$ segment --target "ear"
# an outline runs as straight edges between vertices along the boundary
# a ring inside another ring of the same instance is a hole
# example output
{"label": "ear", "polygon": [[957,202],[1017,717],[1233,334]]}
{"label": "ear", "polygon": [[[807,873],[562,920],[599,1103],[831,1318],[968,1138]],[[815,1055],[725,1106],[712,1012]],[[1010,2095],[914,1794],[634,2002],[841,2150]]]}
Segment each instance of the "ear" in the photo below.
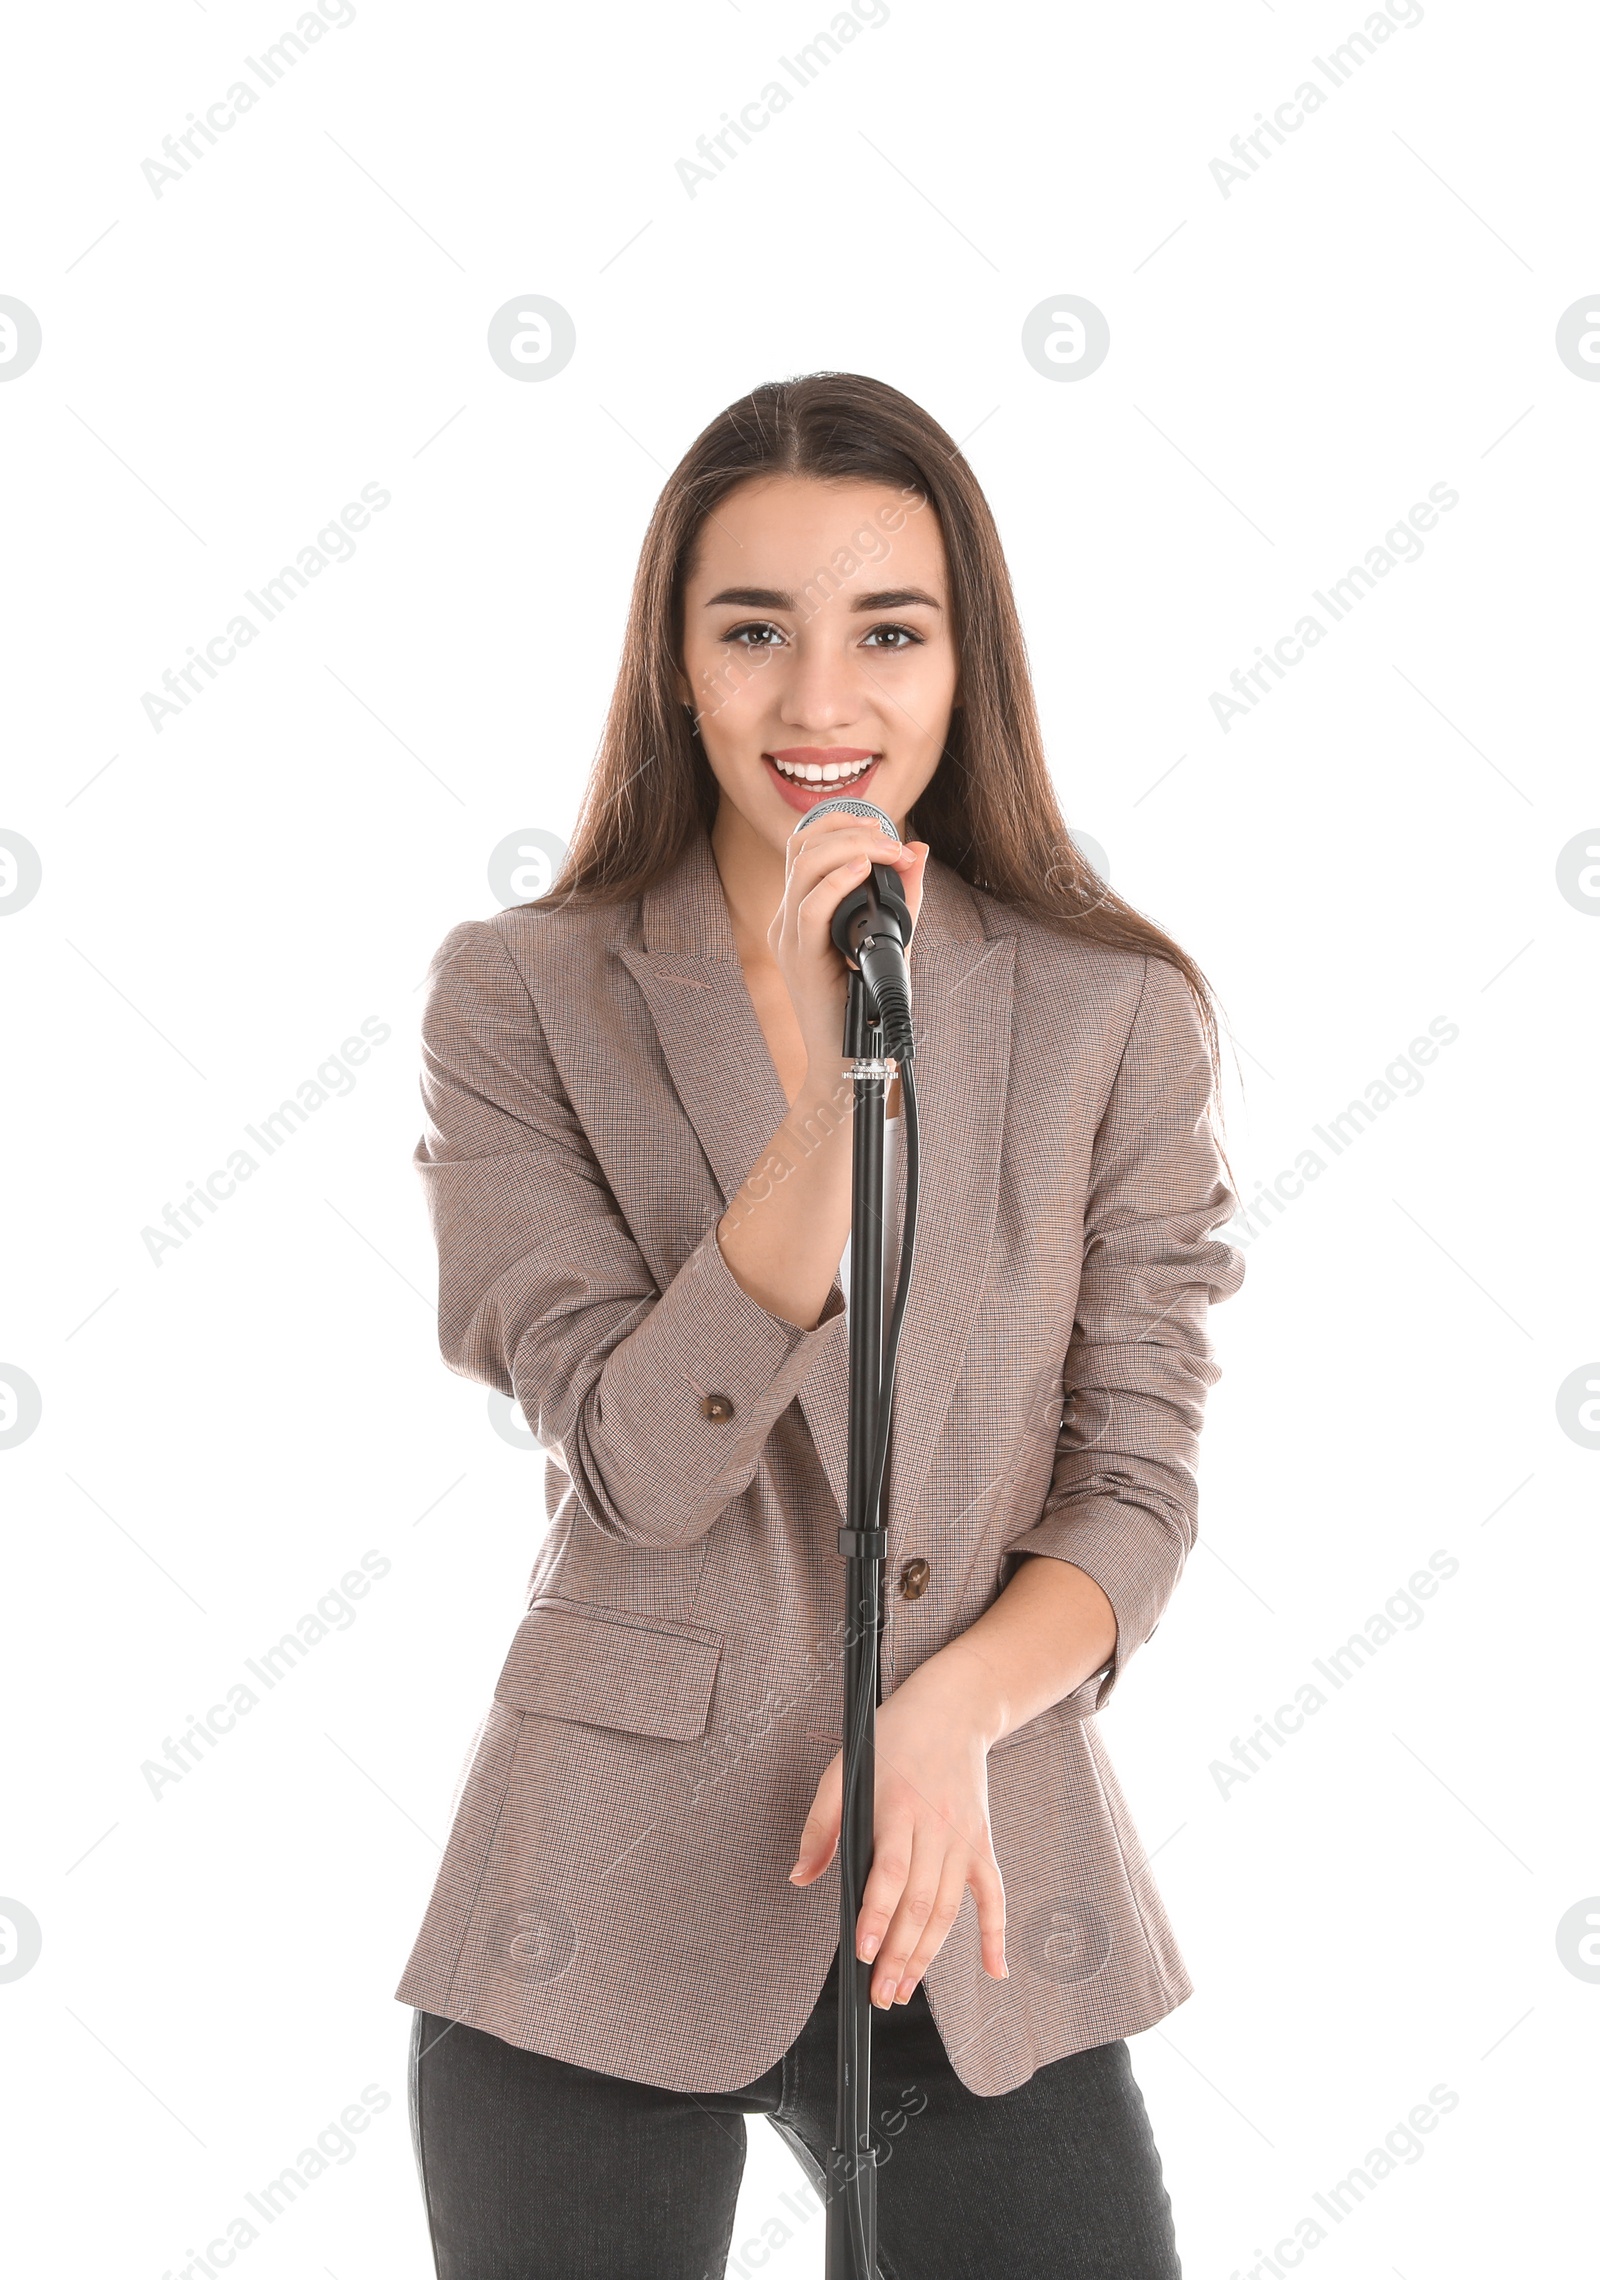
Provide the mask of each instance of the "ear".
{"label": "ear", "polygon": [[673,673],[674,691],[678,701],[693,708],[693,694],[689,681],[679,666],[674,666]]}

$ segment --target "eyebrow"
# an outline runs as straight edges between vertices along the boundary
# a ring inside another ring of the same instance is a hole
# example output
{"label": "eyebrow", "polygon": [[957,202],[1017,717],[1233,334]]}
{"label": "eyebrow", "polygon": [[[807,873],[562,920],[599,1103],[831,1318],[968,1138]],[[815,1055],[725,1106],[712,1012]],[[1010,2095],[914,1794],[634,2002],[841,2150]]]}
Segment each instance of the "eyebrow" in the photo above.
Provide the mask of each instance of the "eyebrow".
{"label": "eyebrow", "polygon": [[[794,596],[786,591],[753,587],[726,588],[710,598],[704,606],[733,605],[744,607],[792,610],[796,605]],[[853,611],[864,612],[921,605],[936,609],[942,608],[933,596],[917,588],[898,588],[863,594],[851,604]]]}

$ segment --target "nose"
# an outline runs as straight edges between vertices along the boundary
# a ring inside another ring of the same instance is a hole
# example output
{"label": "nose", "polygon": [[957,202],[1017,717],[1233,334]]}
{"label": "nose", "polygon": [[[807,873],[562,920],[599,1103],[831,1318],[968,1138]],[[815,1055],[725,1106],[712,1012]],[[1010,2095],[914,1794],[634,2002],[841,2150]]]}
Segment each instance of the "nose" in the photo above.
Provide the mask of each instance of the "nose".
{"label": "nose", "polygon": [[858,668],[835,652],[831,644],[820,642],[801,646],[786,676],[779,711],[785,727],[805,734],[843,731],[859,718],[864,705]]}

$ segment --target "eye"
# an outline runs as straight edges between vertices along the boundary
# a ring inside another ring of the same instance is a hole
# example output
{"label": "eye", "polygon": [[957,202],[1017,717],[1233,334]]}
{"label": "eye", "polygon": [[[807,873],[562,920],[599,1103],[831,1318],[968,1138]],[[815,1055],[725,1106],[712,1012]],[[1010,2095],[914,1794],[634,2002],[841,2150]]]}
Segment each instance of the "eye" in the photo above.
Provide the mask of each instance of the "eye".
{"label": "eye", "polygon": [[880,634],[899,637],[891,644],[883,644],[893,653],[899,653],[904,647],[922,645],[923,637],[907,626],[899,624],[885,624],[871,628],[864,638],[864,645],[875,642],[875,637]]}
{"label": "eye", "polygon": [[[767,622],[752,622],[730,628],[719,637],[723,642],[754,648],[767,648],[783,638],[780,629]],[[769,637],[746,640],[746,636]]]}

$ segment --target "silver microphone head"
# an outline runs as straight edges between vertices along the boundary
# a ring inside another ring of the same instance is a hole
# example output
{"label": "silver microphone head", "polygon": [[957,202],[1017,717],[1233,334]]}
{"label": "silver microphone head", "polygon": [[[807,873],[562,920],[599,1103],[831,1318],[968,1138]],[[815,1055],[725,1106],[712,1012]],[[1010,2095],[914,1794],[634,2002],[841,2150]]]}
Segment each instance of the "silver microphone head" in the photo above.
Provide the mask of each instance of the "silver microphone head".
{"label": "silver microphone head", "polygon": [[804,814],[795,828],[797,832],[805,827],[817,816],[833,812],[843,812],[866,819],[876,819],[884,835],[899,844],[899,836],[892,821],[885,812],[872,803],[845,795],[823,799]]}

